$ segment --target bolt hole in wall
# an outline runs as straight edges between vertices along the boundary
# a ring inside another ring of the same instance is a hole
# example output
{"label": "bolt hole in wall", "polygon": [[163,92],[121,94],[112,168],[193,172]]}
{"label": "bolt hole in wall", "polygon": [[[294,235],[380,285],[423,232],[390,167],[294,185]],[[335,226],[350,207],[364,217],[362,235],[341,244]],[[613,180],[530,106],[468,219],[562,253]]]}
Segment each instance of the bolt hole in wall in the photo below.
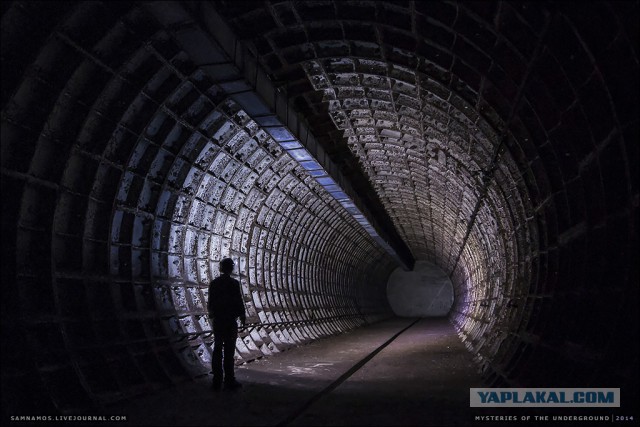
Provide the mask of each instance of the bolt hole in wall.
{"label": "bolt hole in wall", "polygon": [[407,271],[399,267],[392,272],[387,283],[387,294],[391,308],[396,315],[402,317],[442,317],[448,314],[453,304],[454,295],[452,282],[445,272],[437,266],[429,262],[417,260],[412,271]]}

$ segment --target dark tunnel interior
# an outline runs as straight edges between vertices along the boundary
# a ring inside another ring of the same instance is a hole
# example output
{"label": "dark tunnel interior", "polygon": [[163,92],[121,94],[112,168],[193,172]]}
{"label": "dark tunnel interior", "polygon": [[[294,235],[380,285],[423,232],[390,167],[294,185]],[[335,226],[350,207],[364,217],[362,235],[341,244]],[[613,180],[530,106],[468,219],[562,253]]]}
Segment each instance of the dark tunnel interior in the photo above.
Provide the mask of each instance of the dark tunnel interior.
{"label": "dark tunnel interior", "polygon": [[547,386],[551,377],[557,387],[616,387],[637,398],[638,354],[638,2],[465,2],[378,1],[54,2],[2,2],[2,411],[34,408],[67,413],[138,395],[208,374],[213,339],[206,308],[208,282],[217,275],[217,261],[228,256],[236,260],[250,327],[242,332],[236,348],[239,361],[247,361],[394,316],[386,297],[387,278],[399,266],[409,271],[416,261],[429,261],[443,270],[453,282],[454,302],[448,316],[489,386],[520,387]]}

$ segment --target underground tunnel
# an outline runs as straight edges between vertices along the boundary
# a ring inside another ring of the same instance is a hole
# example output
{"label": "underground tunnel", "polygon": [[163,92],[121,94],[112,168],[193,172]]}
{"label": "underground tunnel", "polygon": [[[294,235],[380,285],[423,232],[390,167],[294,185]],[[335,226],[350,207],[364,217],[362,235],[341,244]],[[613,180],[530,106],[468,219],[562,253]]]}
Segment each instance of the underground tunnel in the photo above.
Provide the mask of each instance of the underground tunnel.
{"label": "underground tunnel", "polygon": [[[236,346],[238,365],[396,317],[391,301],[416,290],[408,285],[411,274],[443,283],[437,307],[409,316],[446,315],[488,387],[620,387],[623,408],[638,400],[638,2],[597,2],[577,3],[375,1],[2,2],[2,415],[38,413],[74,414],[208,376],[213,338],[206,309],[207,287],[223,257],[234,258],[248,316]],[[425,291],[417,296],[433,302],[435,294]]]}

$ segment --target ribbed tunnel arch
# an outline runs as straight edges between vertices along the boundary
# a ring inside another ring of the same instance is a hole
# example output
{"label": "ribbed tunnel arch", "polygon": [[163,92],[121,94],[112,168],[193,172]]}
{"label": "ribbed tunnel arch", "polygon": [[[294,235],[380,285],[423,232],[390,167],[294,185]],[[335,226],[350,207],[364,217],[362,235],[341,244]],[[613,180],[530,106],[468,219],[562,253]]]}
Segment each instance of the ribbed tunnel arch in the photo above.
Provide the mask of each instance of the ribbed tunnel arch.
{"label": "ribbed tunnel arch", "polygon": [[[594,3],[583,7],[503,2],[226,2],[15,2],[3,4],[2,45],[3,348],[3,404],[3,408],[48,408],[67,413],[207,374],[212,338],[205,307],[207,282],[217,274],[217,261],[229,255],[236,260],[250,327],[241,333],[237,355],[245,361],[392,316],[385,294],[386,279],[398,265],[410,267],[413,259],[433,262],[449,275],[455,288],[451,318],[489,385],[553,386],[633,386],[637,367],[637,342],[625,342],[626,333],[636,337],[637,267],[637,99],[637,3]],[[305,147],[319,166],[308,166]]]}
{"label": "ribbed tunnel arch", "polygon": [[[602,337],[617,335],[607,313],[627,311],[616,295],[638,295],[633,280],[637,275],[629,257],[637,228],[637,149],[631,146],[637,135],[637,97],[625,97],[637,88],[637,43],[628,13],[637,13],[637,5],[595,3],[584,9],[568,4],[542,6],[518,2],[317,2],[222,3],[218,8],[239,36],[249,41],[270,76],[288,92],[334,160],[349,172],[354,186],[384,208],[415,258],[435,262],[452,277],[456,296],[451,316],[468,348],[474,352],[490,384],[530,384],[552,372],[569,381],[590,383],[611,375],[593,371],[587,358],[607,358]],[[558,360],[558,342],[572,355]],[[576,351],[590,355],[571,363]],[[629,283],[625,291],[612,284]],[[638,325],[628,317],[621,324]],[[618,257],[614,264],[604,260]]]}
{"label": "ribbed tunnel arch", "polygon": [[[212,331],[206,311],[207,285],[218,273],[218,260],[229,256],[236,260],[250,326],[238,342],[238,354],[245,361],[389,316],[384,290],[385,278],[395,264],[348,212],[266,132],[181,52],[164,30],[132,4],[120,11],[96,2],[72,7],[32,59],[18,90],[6,104],[3,141],[4,183],[8,192],[16,192],[14,213],[15,275],[14,296],[26,303],[12,309],[21,320],[13,336],[23,338],[33,360],[18,352],[10,364],[19,368],[14,381],[25,383],[28,363],[35,363],[37,375],[20,388],[26,393],[44,388],[50,391],[53,405],[65,411],[155,384],[168,383],[209,372]],[[17,4],[6,12],[6,20],[14,25],[34,4]],[[22,120],[34,109],[48,107],[33,128]],[[104,28],[88,35],[85,25],[102,15]],[[93,42],[102,48],[89,52]],[[32,140],[23,152],[18,146]],[[5,46],[20,39],[10,38]]]}

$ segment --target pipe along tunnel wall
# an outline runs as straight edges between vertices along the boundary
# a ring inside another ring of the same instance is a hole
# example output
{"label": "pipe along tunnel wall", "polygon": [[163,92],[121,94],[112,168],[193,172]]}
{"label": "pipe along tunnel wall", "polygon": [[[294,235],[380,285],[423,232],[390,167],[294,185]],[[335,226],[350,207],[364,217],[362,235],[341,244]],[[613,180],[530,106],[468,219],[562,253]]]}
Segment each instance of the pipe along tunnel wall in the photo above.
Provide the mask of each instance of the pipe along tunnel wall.
{"label": "pipe along tunnel wall", "polygon": [[[216,261],[227,255],[237,259],[251,329],[242,333],[237,355],[245,361],[394,315],[386,298],[386,281],[399,262],[276,140],[263,113],[252,111],[232,94],[262,89],[245,56],[256,55],[258,68],[290,103],[284,106],[289,130],[310,147],[293,122],[304,122],[320,148],[313,148],[336,181],[341,173],[357,201],[396,249],[405,244],[413,258],[435,264],[452,279],[454,299],[450,317],[490,386],[622,387],[623,401],[637,393],[637,321],[638,135],[637,3],[590,3],[584,7],[470,2],[408,2],[216,2],[2,3],[2,243],[3,413],[31,410],[70,412],[207,374],[212,340],[205,308],[207,281],[216,275]],[[223,44],[229,57],[212,55],[216,43]],[[233,63],[249,78],[236,79]]]}

